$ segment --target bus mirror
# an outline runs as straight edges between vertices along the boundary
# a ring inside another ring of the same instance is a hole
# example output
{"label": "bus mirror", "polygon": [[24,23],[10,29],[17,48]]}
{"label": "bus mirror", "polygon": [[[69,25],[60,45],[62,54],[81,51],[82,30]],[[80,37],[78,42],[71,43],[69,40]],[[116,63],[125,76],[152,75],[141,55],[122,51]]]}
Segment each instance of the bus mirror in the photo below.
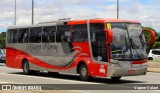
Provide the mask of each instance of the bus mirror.
{"label": "bus mirror", "polygon": [[105,30],[107,35],[105,36],[107,36],[106,41],[107,39],[107,43],[112,43],[113,39],[113,34],[112,30],[107,30],[109,29]]}
{"label": "bus mirror", "polygon": [[155,43],[155,35],[154,31],[150,30],[146,30],[148,29],[144,30],[143,30],[146,40],[146,44],[151,44]]}

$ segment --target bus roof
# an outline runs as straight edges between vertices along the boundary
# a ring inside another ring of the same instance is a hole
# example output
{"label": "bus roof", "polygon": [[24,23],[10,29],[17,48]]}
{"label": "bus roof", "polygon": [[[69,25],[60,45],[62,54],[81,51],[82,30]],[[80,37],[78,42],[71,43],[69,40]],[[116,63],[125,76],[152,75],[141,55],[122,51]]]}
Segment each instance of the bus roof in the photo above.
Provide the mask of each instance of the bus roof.
{"label": "bus roof", "polygon": [[43,24],[39,24],[33,25],[21,26],[9,26],[8,29],[12,29],[21,28],[28,28],[37,27],[50,26],[58,25],[55,23],[47,23]]}
{"label": "bus roof", "polygon": [[128,20],[116,19],[106,19],[106,22],[123,22],[136,23],[140,23],[138,21],[132,20]]}
{"label": "bus roof", "polygon": [[[100,23],[113,22],[120,22],[133,23],[140,23],[138,21],[130,20],[114,19],[107,19],[97,18],[93,18],[95,19],[89,19],[91,24],[92,23]],[[76,19],[78,20],[72,20],[68,21],[68,24],[71,24],[69,25],[74,24],[82,24],[87,23],[87,21],[88,19]]]}
{"label": "bus roof", "polygon": [[35,25],[21,26],[11,26],[7,28],[9,29],[24,28],[40,27],[47,26],[61,25],[66,23],[71,24],[76,24],[87,23],[87,20],[89,20],[93,23],[99,23],[114,22],[120,22],[135,23],[140,23],[138,21],[130,20],[115,19],[107,19],[99,18],[95,18],[93,19],[72,19],[64,20],[64,19],[56,21],[47,22],[43,22]]}
{"label": "bus roof", "polygon": [[[102,20],[106,22],[123,22],[136,23],[140,23],[137,21],[133,20],[129,20],[117,19],[107,18],[109,19],[99,18],[93,18],[95,19],[90,19],[89,20],[93,20],[97,21],[95,20],[99,21],[97,20]],[[70,20],[73,21],[87,21],[88,19],[77,19],[75,20]]]}

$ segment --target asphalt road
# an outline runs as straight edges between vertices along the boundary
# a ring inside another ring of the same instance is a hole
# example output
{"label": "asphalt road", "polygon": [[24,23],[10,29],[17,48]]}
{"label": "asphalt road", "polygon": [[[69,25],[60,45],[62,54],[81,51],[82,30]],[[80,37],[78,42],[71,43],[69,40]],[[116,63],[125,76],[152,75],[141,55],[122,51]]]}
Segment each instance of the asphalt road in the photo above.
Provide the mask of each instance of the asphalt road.
{"label": "asphalt road", "polygon": [[[134,93],[159,93],[160,91],[158,90],[131,90],[129,89],[134,89],[133,84],[147,84],[145,85],[152,84],[159,84],[160,86],[160,73],[154,73],[148,72],[147,75],[141,76],[123,77],[122,78],[120,81],[115,82],[113,81],[109,78],[97,78],[99,77],[94,78],[89,81],[85,82],[80,80],[79,76],[75,75],[64,74],[60,73],[59,75],[49,75],[48,73],[44,72],[38,73],[34,75],[24,75],[21,70],[8,68],[4,66],[6,65],[2,63],[0,63],[0,84],[52,84],[52,86],[48,85],[46,85],[44,86],[50,89],[64,89],[75,90],[75,92],[94,93]],[[109,89],[120,89],[118,90],[107,90]],[[104,87],[107,87],[107,89],[104,89]],[[102,90],[99,89],[103,88],[102,89]],[[65,85],[68,84],[70,85]],[[58,85],[55,85],[56,84]],[[77,88],[78,87],[80,88]],[[160,90],[160,87],[159,88]]]}

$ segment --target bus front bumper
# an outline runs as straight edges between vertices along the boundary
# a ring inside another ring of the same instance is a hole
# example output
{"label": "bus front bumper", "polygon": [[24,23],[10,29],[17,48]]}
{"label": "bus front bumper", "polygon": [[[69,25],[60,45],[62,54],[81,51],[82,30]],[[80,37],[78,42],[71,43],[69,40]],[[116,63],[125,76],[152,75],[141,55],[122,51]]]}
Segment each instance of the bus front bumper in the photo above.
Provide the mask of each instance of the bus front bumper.
{"label": "bus front bumper", "polygon": [[146,75],[147,70],[147,66],[140,67],[136,68],[128,68],[114,67],[110,66],[108,69],[108,73],[107,76],[110,77],[116,77],[129,76],[143,75]]}

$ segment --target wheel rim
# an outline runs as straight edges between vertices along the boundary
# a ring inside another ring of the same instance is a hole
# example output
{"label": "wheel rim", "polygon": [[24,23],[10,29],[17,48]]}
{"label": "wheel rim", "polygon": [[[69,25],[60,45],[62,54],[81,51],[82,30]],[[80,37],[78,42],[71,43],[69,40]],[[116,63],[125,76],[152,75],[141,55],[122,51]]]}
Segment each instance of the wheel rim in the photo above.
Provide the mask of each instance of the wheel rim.
{"label": "wheel rim", "polygon": [[81,72],[82,76],[87,76],[87,69],[86,68],[82,68]]}
{"label": "wheel rim", "polygon": [[28,68],[29,70],[28,65],[26,62],[24,65],[24,72],[28,72]]}

